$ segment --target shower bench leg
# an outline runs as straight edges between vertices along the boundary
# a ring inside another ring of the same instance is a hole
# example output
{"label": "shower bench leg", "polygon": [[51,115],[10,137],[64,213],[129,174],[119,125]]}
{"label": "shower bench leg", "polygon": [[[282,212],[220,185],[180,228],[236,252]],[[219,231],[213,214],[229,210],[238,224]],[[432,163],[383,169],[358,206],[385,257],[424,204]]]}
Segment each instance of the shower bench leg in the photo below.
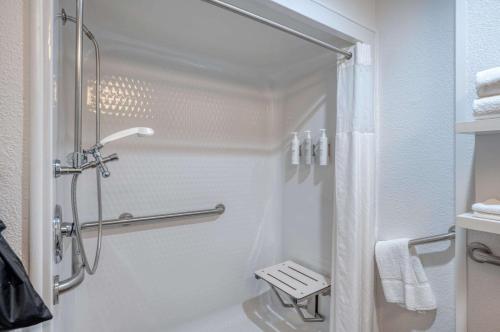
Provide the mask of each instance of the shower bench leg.
{"label": "shower bench leg", "polygon": [[[278,291],[273,285],[271,288],[276,295],[280,302],[283,307],[290,308],[294,308],[304,322],[322,322],[326,319],[319,313],[319,293],[305,300],[305,303],[299,303],[298,300],[290,296],[291,303],[286,303],[281,296]],[[313,312],[311,313],[312,317],[308,317],[304,314],[304,310],[309,312],[309,308]]]}

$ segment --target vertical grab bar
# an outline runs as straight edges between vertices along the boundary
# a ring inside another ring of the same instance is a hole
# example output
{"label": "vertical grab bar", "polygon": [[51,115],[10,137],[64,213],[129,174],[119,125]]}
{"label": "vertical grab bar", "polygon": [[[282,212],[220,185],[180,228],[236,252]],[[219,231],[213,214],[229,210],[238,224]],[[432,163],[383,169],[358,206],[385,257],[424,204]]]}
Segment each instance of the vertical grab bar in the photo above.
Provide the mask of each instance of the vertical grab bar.
{"label": "vertical grab bar", "polygon": [[[83,162],[82,147],[82,79],[83,45],[83,0],[76,0],[76,37],[75,70],[75,108],[74,131],[74,152],[72,158],[73,168],[80,168]],[[76,287],[82,283],[85,276],[83,264],[80,259],[80,255],[75,238],[72,242],[72,275],[68,278],[64,280],[59,280],[59,276],[55,276],[53,280],[53,303],[58,304],[60,294]]]}

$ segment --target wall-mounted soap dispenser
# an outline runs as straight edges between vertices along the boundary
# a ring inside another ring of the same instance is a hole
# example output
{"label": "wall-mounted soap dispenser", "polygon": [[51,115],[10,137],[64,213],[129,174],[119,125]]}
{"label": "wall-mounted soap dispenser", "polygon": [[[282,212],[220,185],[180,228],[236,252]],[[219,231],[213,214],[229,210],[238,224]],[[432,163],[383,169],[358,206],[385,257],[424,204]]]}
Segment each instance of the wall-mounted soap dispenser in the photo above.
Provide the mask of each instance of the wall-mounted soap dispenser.
{"label": "wall-mounted soap dispenser", "polygon": [[326,129],[320,129],[320,136],[318,144],[319,164],[320,166],[324,166],[328,165],[328,138],[326,135]]}
{"label": "wall-mounted soap dispenser", "polygon": [[311,165],[312,161],[313,149],[312,139],[310,130],[306,130],[305,132],[304,130],[304,135],[305,135],[303,143],[303,149],[304,161],[306,165]]}

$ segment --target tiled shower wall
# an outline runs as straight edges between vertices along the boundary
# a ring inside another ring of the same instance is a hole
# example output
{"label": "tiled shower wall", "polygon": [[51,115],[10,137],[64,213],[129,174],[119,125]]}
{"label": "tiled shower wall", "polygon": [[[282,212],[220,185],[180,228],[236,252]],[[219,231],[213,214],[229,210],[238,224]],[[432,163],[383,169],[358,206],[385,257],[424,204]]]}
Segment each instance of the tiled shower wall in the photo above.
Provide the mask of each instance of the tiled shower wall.
{"label": "tiled shower wall", "polygon": [[[300,67],[304,74],[287,76],[287,80],[273,84],[266,80],[258,81],[252,78],[177,65],[173,60],[135,49],[112,40],[104,40],[102,44],[102,137],[129,127],[147,126],[155,130],[155,136],[142,138],[135,137],[111,143],[104,148],[104,154],[118,153],[120,160],[109,164],[111,177],[103,181],[104,219],[116,218],[125,211],[137,216],[210,208],[221,202],[227,207],[224,215],[143,226],[136,226],[106,231],[99,269],[96,275],[88,277],[78,289],[63,296],[57,310],[64,311],[64,320],[60,321],[61,330],[84,331],[96,330],[117,331],[165,331],[249,300],[268,288],[252,276],[256,269],[287,259],[293,259],[320,272],[329,274],[331,263],[331,226],[333,218],[333,167],[292,167],[288,165],[289,132],[311,129],[316,136],[321,128],[327,128],[330,135],[334,133],[336,78],[334,58],[326,59],[331,65],[323,68],[316,63]],[[65,52],[64,47],[72,47],[73,30],[65,29],[62,35],[58,124],[58,157],[63,160],[72,147],[73,131],[72,96],[65,89],[72,86],[73,73],[71,52]],[[85,52],[84,144],[84,148],[94,144],[95,90],[93,53],[89,47]],[[83,222],[96,219],[95,173],[89,171],[80,177],[78,194],[80,218]],[[57,201],[62,204],[66,218],[70,217],[69,178],[57,182]],[[95,233],[87,237],[88,256],[93,257]],[[63,274],[68,275],[70,253],[67,248]],[[328,314],[328,296],[322,299],[322,312]]]}
{"label": "tiled shower wall", "polygon": [[[334,158],[333,154],[336,110],[336,66],[335,61],[330,61],[330,65],[326,65],[318,71],[309,73],[300,79],[286,86],[283,98],[284,120],[285,132],[298,131],[302,138],[305,130],[311,130],[314,144],[318,141],[320,129],[325,128],[330,139],[330,150],[331,154],[328,166],[319,166],[316,161],[310,166],[302,163],[298,166],[293,166],[288,162],[290,158],[289,149],[283,149],[285,177],[283,189],[283,211],[282,234],[284,256],[325,275],[331,275],[332,257],[332,228],[334,217]],[[330,296],[320,297],[321,313],[329,317]]]}
{"label": "tiled shower wall", "polygon": [[[134,227],[107,232],[103,244],[102,259],[98,273],[85,281],[75,294],[76,326],[80,331],[99,330],[135,331],[139,329],[160,330],[242,301],[257,294],[259,285],[254,281],[253,271],[263,265],[274,263],[280,256],[281,245],[279,227],[281,204],[281,155],[272,134],[277,133],[271,100],[264,92],[242,85],[198,75],[192,75],[147,65],[147,59],[134,57],[112,58],[103,54],[102,136],[130,127],[145,126],[155,129],[154,137],[128,139],[105,146],[105,153],[118,152],[121,160],[109,165],[112,176],[103,181],[104,218],[115,218],[125,211],[138,216],[210,208],[223,202],[227,209],[223,216],[191,219],[187,222],[163,223],[154,226]],[[94,172],[81,176],[79,194],[81,220],[86,221],[96,219]],[[90,146],[94,140],[93,81],[89,77],[84,115],[84,146]],[[72,118],[68,117],[59,128],[72,128]],[[87,239],[89,249],[94,246],[95,237]],[[123,317],[135,317],[125,321]]]}

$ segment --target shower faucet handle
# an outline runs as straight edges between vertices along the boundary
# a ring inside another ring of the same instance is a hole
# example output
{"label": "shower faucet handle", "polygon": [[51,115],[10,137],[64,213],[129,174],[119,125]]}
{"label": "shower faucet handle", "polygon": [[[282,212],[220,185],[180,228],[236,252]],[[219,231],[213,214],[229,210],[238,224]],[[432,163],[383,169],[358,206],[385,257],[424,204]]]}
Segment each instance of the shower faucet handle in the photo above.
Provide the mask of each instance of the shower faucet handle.
{"label": "shower faucet handle", "polygon": [[115,153],[103,158],[101,158],[99,163],[97,163],[97,166],[103,177],[106,178],[110,176],[110,173],[107,166],[106,165],[107,162],[114,161],[119,159],[118,155]]}
{"label": "shower faucet handle", "polygon": [[107,162],[117,160],[119,159],[117,154],[115,152],[107,157],[102,157],[101,150],[103,145],[99,143],[86,150],[85,149],[85,153],[93,156],[94,160],[83,167],[84,169],[92,167],[96,167],[103,177],[106,178],[110,176],[110,172],[106,164]]}
{"label": "shower faucet handle", "polygon": [[102,177],[106,178],[110,176],[110,173],[108,168],[102,160],[99,163],[98,161],[97,167],[102,176]]}
{"label": "shower faucet handle", "polygon": [[96,166],[100,173],[103,178],[106,178],[110,176],[110,174],[109,170],[104,161],[101,154],[100,148],[101,147],[97,146],[91,152],[95,160]]}
{"label": "shower faucet handle", "polygon": [[[98,167],[98,168],[101,172],[100,164],[95,160],[88,162],[83,165],[82,164],[81,170],[85,170],[90,168],[94,168]],[[107,162],[119,160],[119,158],[118,154],[114,153],[106,157],[101,158],[101,164],[106,164]]]}

